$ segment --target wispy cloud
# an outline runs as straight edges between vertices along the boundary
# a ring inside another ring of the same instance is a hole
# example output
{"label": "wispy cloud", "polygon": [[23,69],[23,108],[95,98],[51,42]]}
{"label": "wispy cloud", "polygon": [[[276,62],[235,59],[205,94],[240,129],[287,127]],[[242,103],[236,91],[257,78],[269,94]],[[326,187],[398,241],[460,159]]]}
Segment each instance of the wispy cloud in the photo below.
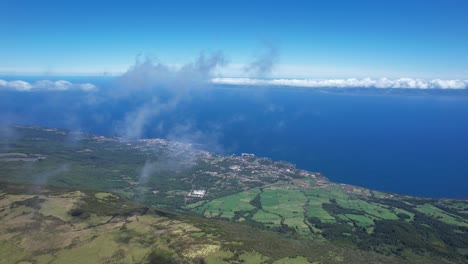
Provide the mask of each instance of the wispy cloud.
{"label": "wispy cloud", "polygon": [[203,148],[217,153],[226,153],[227,149],[220,144],[220,139],[224,136],[221,132],[223,129],[223,123],[212,124],[208,125],[209,129],[203,130],[198,128],[196,123],[192,121],[184,121],[183,123],[179,123],[173,126],[169,132],[165,137],[170,140],[175,142],[179,142],[187,144],[191,144],[195,143],[203,146]]}
{"label": "wispy cloud", "polygon": [[130,111],[125,114],[124,120],[117,125],[116,132],[126,140],[132,140],[141,138],[144,134],[145,129],[152,119],[159,115],[160,112],[171,107],[171,104],[164,103],[160,103],[156,96],[150,101],[144,103],[137,108],[132,111]]}
{"label": "wispy cloud", "polygon": [[263,79],[241,78],[214,78],[211,83],[219,84],[240,85],[263,86],[285,86],[311,88],[381,88],[383,89],[388,88],[397,89],[395,88],[418,89],[468,89],[468,80],[446,80],[438,79],[428,80],[408,78],[390,79],[386,78],[376,79],[367,78],[361,79],[354,78],[344,79],[328,79],[324,80],[304,79]]}
{"label": "wispy cloud", "polygon": [[134,65],[130,67],[127,71],[117,78],[117,84],[122,88],[134,90],[142,90],[153,89],[162,86],[167,89],[180,91],[180,90],[193,87],[201,83],[205,83],[217,68],[227,65],[227,60],[221,50],[207,55],[203,53],[194,61],[178,67],[168,65],[157,61],[149,57],[142,60],[138,56]]}
{"label": "wispy cloud", "polygon": [[158,116],[161,112],[174,110],[182,101],[190,100],[190,90],[197,89],[209,84],[215,70],[227,64],[227,60],[222,53],[218,51],[207,55],[203,53],[194,61],[176,68],[147,58],[143,61],[138,58],[133,66],[128,69],[123,75],[116,79],[116,83],[117,89],[113,91],[115,96],[132,96],[133,92],[137,92],[146,96],[145,102],[135,109],[126,113],[125,118],[117,127],[117,133],[126,139],[137,139],[142,137],[147,126],[150,121]]}
{"label": "wispy cloud", "polygon": [[94,84],[88,83],[72,83],[68,81],[62,80],[54,81],[46,80],[42,80],[31,83],[26,81],[20,80],[7,81],[0,79],[0,90],[11,90],[24,92],[33,91],[42,91],[46,90],[51,91],[57,91],[78,90],[89,91],[94,90],[97,88]]}
{"label": "wispy cloud", "polygon": [[271,73],[279,59],[279,52],[276,46],[270,43],[265,43],[261,49],[250,64],[246,65],[244,69],[246,73],[252,76],[259,77],[263,77],[267,76]]}

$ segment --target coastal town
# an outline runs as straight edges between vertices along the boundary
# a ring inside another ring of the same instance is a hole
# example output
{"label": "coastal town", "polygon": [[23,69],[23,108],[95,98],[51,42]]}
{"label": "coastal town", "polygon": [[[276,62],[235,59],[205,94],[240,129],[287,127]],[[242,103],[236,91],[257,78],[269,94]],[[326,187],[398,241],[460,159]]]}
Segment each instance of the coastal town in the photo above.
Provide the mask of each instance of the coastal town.
{"label": "coastal town", "polygon": [[[201,199],[210,199],[258,187],[279,183],[287,184],[286,188],[319,189],[338,187],[349,193],[368,196],[370,194],[355,186],[332,183],[320,173],[307,171],[299,169],[293,164],[283,161],[274,161],[268,158],[258,157],[251,153],[243,153],[224,156],[203,150],[199,145],[177,142],[158,138],[129,141],[121,138],[98,136],[58,129],[47,129],[36,127],[18,127],[18,128],[36,131],[30,141],[41,141],[52,135],[63,137],[66,141],[79,135],[80,139],[90,143],[75,151],[78,156],[94,156],[103,151],[111,153],[133,153],[126,158],[132,157],[135,161],[140,160],[141,166],[141,171],[129,171],[113,170],[112,174],[116,182],[122,181],[126,183],[125,188],[118,188],[113,191],[130,196],[138,195],[145,199],[150,199],[156,204],[170,204],[191,203]],[[14,153],[2,156],[0,160],[7,161],[38,161],[43,160],[48,156],[41,154],[31,154]]]}
{"label": "coastal town", "polygon": [[[178,164],[178,173],[183,173],[185,176],[179,178],[179,181],[189,186],[184,195],[182,190],[176,193],[170,192],[168,196],[177,199],[177,195],[181,195],[185,202],[195,202],[199,199],[203,199],[208,195],[212,198],[217,196],[221,193],[237,192],[240,190],[246,190],[269,183],[271,184],[280,181],[289,182],[301,188],[309,188],[313,186],[320,187],[326,187],[329,181],[319,173],[306,171],[299,169],[293,164],[282,161],[273,161],[269,158],[257,157],[251,153],[242,153],[238,155],[221,156],[207,151],[198,149],[193,144],[186,144],[160,139],[144,139],[133,142],[126,142],[127,146],[140,151],[151,157],[156,153],[159,158],[162,156]],[[156,188],[152,190],[152,194],[159,197],[169,193],[155,185]],[[190,175],[185,174],[187,171],[191,171]]]}

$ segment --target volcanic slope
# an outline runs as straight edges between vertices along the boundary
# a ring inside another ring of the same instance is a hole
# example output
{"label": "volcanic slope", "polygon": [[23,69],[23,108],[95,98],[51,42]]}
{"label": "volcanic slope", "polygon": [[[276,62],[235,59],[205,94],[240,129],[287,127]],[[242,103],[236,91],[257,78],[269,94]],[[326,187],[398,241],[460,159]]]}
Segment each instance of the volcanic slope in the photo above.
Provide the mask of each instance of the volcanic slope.
{"label": "volcanic slope", "polygon": [[[33,263],[59,263],[86,255],[82,262],[122,263],[151,261],[151,257],[167,257],[177,263],[204,261],[215,263],[247,262],[252,259],[251,263],[283,261],[283,263],[304,262],[332,263],[339,262],[388,262],[463,263],[468,260],[468,201],[462,200],[421,198],[375,191],[351,185],[333,183],[319,173],[301,170],[286,162],[278,162],[248,154],[240,156],[221,156],[201,150],[195,146],[158,139],[130,141],[59,129],[24,126],[13,126],[14,137],[0,139],[0,181],[5,183],[2,187],[1,240],[3,244],[0,255],[20,257],[9,262],[28,260]],[[37,237],[46,237],[60,241],[49,245],[33,245]],[[195,197],[193,190],[207,191],[203,197]],[[168,220],[169,231],[157,224]],[[147,245],[126,243],[137,239]],[[113,240],[113,245],[98,242],[102,241]],[[40,226],[38,233],[27,231]],[[128,208],[147,208],[135,212]],[[20,221],[26,229],[13,224]],[[118,239],[125,230],[126,239]],[[107,246],[113,249],[92,250]],[[177,243],[182,243],[184,250],[178,248]]]}

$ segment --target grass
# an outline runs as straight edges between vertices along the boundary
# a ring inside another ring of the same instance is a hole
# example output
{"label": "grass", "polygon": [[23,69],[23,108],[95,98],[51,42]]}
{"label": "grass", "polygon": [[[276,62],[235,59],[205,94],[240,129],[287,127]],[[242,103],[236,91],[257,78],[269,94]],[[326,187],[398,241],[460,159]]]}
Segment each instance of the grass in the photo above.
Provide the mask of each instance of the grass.
{"label": "grass", "polygon": [[41,207],[38,212],[45,216],[53,216],[58,218],[64,221],[68,221],[72,219],[68,212],[73,208],[74,208],[78,200],[74,199],[64,199],[60,197],[42,197],[48,200],[47,201],[47,202],[41,204]]}
{"label": "grass", "polygon": [[256,208],[249,202],[254,199],[260,191],[258,188],[251,190],[220,198],[214,199],[211,201],[204,204],[197,209],[199,211],[203,211],[203,214],[208,217],[220,217],[230,219],[234,218],[236,212],[245,211],[250,211]]}
{"label": "grass", "polygon": [[[56,254],[56,262],[60,263],[64,263],[68,261],[72,261],[77,264],[95,263],[100,262],[105,259],[110,259],[117,250],[121,249],[118,244],[113,240],[113,234],[109,233],[101,234],[87,243],[77,247],[70,249],[64,250]],[[143,261],[141,254],[137,254],[142,251],[136,247],[127,247],[137,251],[131,251],[130,261],[132,258],[136,261]],[[145,251],[149,251],[147,248]],[[128,252],[125,249],[124,252]]]}
{"label": "grass", "polygon": [[0,153],[0,158],[11,158],[9,157],[13,158],[18,157],[24,158],[29,156],[28,155],[23,153]]}
{"label": "grass", "polygon": [[108,200],[106,201],[110,200],[114,200],[119,198],[119,197],[111,193],[101,192],[97,192],[99,193],[95,193],[94,195],[97,199],[102,200]]}
{"label": "grass", "polygon": [[270,188],[262,190],[264,191],[261,194],[261,202],[263,210],[268,213],[277,215],[281,218],[284,219],[283,223],[293,228],[308,232],[308,226],[304,222],[304,215],[305,211],[304,207],[307,202],[307,198],[300,190],[294,189],[291,190],[287,189]]}
{"label": "grass", "polygon": [[280,226],[281,224],[281,218],[279,215],[263,211],[264,210],[259,210],[253,215],[252,219],[259,222],[272,226]]}
{"label": "grass", "polygon": [[204,204],[205,203],[207,202],[203,200],[201,201],[200,201],[193,203],[189,204],[185,206],[184,207],[188,209],[194,209]]}
{"label": "grass", "polygon": [[207,264],[228,264],[230,263],[224,260],[225,259],[229,259],[233,257],[234,255],[234,253],[230,251],[223,251],[221,250],[217,252],[212,254],[212,255],[205,258]]}
{"label": "grass", "polygon": [[322,222],[331,223],[336,222],[335,218],[331,215],[325,210],[323,208],[323,203],[329,203],[328,191],[321,189],[314,190],[305,192],[305,194],[309,200],[306,206],[306,217],[315,217],[319,218]]}
{"label": "grass", "polygon": [[[346,185],[339,185],[323,180],[320,187],[317,180],[302,178],[295,183],[285,178],[275,181],[270,178],[243,186],[239,179],[246,175],[240,173],[235,177],[222,179],[203,172],[220,172],[230,165],[229,158],[218,157],[217,166],[207,163],[179,172],[161,170],[151,176],[145,184],[134,184],[146,160],[163,160],[168,157],[163,150],[142,152],[117,141],[98,141],[87,138],[75,144],[67,144],[67,135],[39,129],[24,129],[22,138],[17,140],[13,155],[44,155],[46,159],[36,162],[0,161],[0,181],[36,185],[29,189],[12,193],[15,188],[11,186],[0,190],[0,241],[23,236],[24,241],[12,240],[14,245],[25,252],[23,260],[31,262],[50,262],[66,251],[74,258],[82,245],[91,244],[95,247],[104,247],[100,258],[92,254],[97,262],[114,262],[117,257],[130,261],[127,257],[133,254],[128,252],[134,249],[138,256],[130,257],[141,260],[140,254],[158,259],[176,258],[185,259],[193,257],[190,248],[200,250],[221,244],[220,249],[205,256],[205,260],[221,263],[241,261],[241,256],[252,253],[252,259],[258,262],[257,254],[269,258],[267,262],[285,259],[292,262],[297,255],[325,263],[334,263],[344,256],[347,262],[393,262],[374,252],[359,252],[354,246],[381,244],[376,251],[380,254],[416,256],[423,260],[450,257],[467,257],[460,253],[453,253],[455,247],[458,252],[466,252],[462,242],[467,240],[467,201],[444,199],[426,199],[383,193]],[[392,245],[404,238],[410,243],[415,238],[421,237],[437,246],[444,255],[437,255],[426,248],[417,248],[411,254]],[[138,211],[146,206],[193,212],[213,218],[220,217],[224,220],[205,219],[184,215],[174,220],[174,214],[166,211],[161,215],[138,215]],[[209,195],[186,205],[183,198],[193,185],[209,190]],[[412,233],[401,233],[391,236],[393,230],[400,228],[407,230],[420,230]],[[87,212],[80,217],[71,216],[70,209],[77,209]],[[100,236],[110,239],[108,251],[100,241]],[[44,186],[66,187],[66,191],[53,191]],[[346,247],[332,238],[344,237]],[[33,197],[45,200],[36,207]],[[185,159],[170,158],[178,165]],[[214,256],[226,253],[227,257],[219,258]],[[15,249],[5,244],[6,248],[16,253]],[[366,238],[361,234],[365,231],[370,235]],[[243,222],[237,225],[227,220]],[[153,195],[152,190],[160,191],[158,195]],[[42,250],[40,254],[30,252]],[[133,203],[125,198],[133,198]],[[275,230],[276,234],[266,230]],[[53,255],[46,252],[58,252]]]}
{"label": "grass", "polygon": [[457,216],[452,215],[430,204],[426,203],[427,204],[419,205],[416,209],[416,210],[427,215],[438,219],[448,224],[465,227],[468,227],[468,222],[464,219],[461,218]]}
{"label": "grass", "polygon": [[366,227],[374,225],[373,219],[368,217],[369,216],[363,215],[346,214],[342,215],[347,219],[357,223],[359,226]]}
{"label": "grass", "polygon": [[301,191],[297,190],[279,189],[273,188],[275,189],[264,189],[261,195],[261,201],[262,207],[265,211],[269,212],[273,212],[282,216],[287,217],[292,216],[303,215],[304,209],[303,207],[307,201],[307,199]]}
{"label": "grass", "polygon": [[206,236],[206,233],[202,232],[194,232],[190,234],[192,237],[201,237]]}
{"label": "grass", "polygon": [[[399,263],[398,259],[375,255],[352,248],[339,248],[323,240],[302,240],[298,238],[286,238],[274,232],[261,230],[245,225],[231,223],[226,221],[203,219],[188,215],[179,215],[163,211],[151,212],[141,215],[123,214],[128,210],[141,207],[121,197],[102,204],[93,191],[72,192],[68,190],[60,194],[58,191],[43,190],[41,208],[34,214],[18,214],[15,210],[28,207],[31,203],[12,208],[3,199],[6,216],[0,216],[0,254],[12,254],[6,258],[0,258],[0,263],[4,260],[8,263],[16,263],[20,261],[35,263],[144,263],[149,259],[180,262],[184,261],[191,263],[202,257],[206,263],[231,263],[235,262],[256,263],[280,261],[277,263],[306,263],[307,258],[317,260],[324,263],[340,263],[339,258],[346,259],[348,263],[368,262],[379,263]],[[66,223],[61,218],[71,204],[79,205],[82,210],[87,210],[90,214],[88,219],[73,219]],[[29,199],[23,194],[12,194],[7,192],[12,188],[1,189],[10,200],[23,201]],[[295,190],[287,190],[275,198],[280,201],[289,197],[301,197]],[[88,224],[98,218],[113,216],[112,221],[104,221],[92,226]],[[244,194],[232,197],[251,197]],[[51,209],[52,205],[63,208]],[[107,213],[98,216],[96,212]]]}
{"label": "grass", "polygon": [[393,210],[388,209],[384,206],[377,204],[368,202],[363,200],[353,199],[349,199],[347,200],[336,200],[339,205],[347,209],[355,210],[357,212],[362,212],[362,214],[343,214],[341,219],[350,220],[349,224],[351,225],[356,224],[362,227],[369,227],[374,225],[374,220],[379,220],[383,219],[388,220],[398,220],[399,218],[397,215],[399,212],[408,214],[410,217],[409,221],[411,221],[411,216],[414,217],[414,214],[413,214],[401,209]]}
{"label": "grass", "polygon": [[409,218],[404,221],[410,222],[414,221],[414,218],[415,214],[406,210],[398,208],[393,208],[391,209],[398,217],[398,214],[403,213],[401,214],[405,214],[409,216]]}
{"label": "grass", "polygon": [[21,260],[25,258],[28,254],[25,250],[17,246],[13,243],[7,240],[0,240],[0,264],[7,264],[16,263]]}
{"label": "grass", "polygon": [[[414,218],[414,214],[403,209],[380,204],[368,201],[359,196],[352,196],[344,192],[342,189],[334,187],[329,189],[318,189],[305,192],[307,196],[310,200],[307,206],[307,217],[316,217],[325,223],[333,223],[335,219],[330,213],[323,209],[323,203],[330,203],[332,199],[340,206],[345,209],[342,214],[335,214],[340,220],[347,221],[352,226],[355,222],[358,226],[367,227],[374,225],[374,220],[400,220],[397,214],[404,213],[410,217],[406,221],[411,222]],[[351,211],[347,213],[346,210]]]}
{"label": "grass", "polygon": [[287,258],[281,259],[277,261],[274,262],[274,264],[308,264],[310,263],[306,257],[298,256],[299,257]]}
{"label": "grass", "polygon": [[[156,259],[180,259],[193,260],[199,257],[209,259],[208,263],[223,263],[219,256],[234,255],[231,253],[227,254],[220,248],[221,242],[213,235],[209,238],[203,234],[211,233],[208,227],[204,233],[199,228],[190,223],[150,214],[116,218],[113,222],[105,222],[91,228],[82,229],[80,225],[70,225],[62,221],[65,213],[74,205],[83,203],[80,199],[86,199],[87,209],[91,210],[90,206],[99,206],[102,202],[92,200],[102,198],[98,193],[89,193],[85,195],[79,195],[75,192],[61,195],[51,195],[45,194],[41,196],[41,208],[34,217],[30,214],[16,214],[12,217],[0,217],[0,242],[2,246],[0,252],[10,256],[1,258],[0,262],[9,263],[15,263],[21,261],[28,261],[34,263],[48,262],[63,263],[143,263],[150,254]],[[260,254],[253,252],[239,254],[244,261],[252,263],[266,258]],[[112,199],[106,206],[122,208],[123,199]],[[17,239],[7,239],[11,231],[24,233]],[[14,198],[15,195],[8,194],[12,201],[25,201],[24,196]],[[23,205],[12,208],[7,212],[7,216],[19,208],[28,207]],[[23,224],[23,221],[32,224],[33,231],[28,230],[28,225]],[[55,252],[51,254],[37,254],[34,252],[48,252]],[[133,204],[123,204],[127,208],[132,208]],[[89,218],[95,218],[92,213]],[[187,240],[187,234],[192,238]],[[152,254],[156,249],[157,255]],[[108,208],[107,212],[114,212]],[[39,229],[37,225],[44,227]],[[6,204],[7,208],[11,208]]]}
{"label": "grass", "polygon": [[468,202],[446,202],[441,204],[458,211],[460,213],[468,214]]}
{"label": "grass", "polygon": [[269,258],[257,253],[258,252],[247,252],[249,253],[245,253],[239,256],[240,261],[243,263],[248,264],[252,264],[263,263],[269,259]]}
{"label": "grass", "polygon": [[[87,199],[87,206],[98,205],[102,202],[89,203],[91,199],[99,200],[103,196],[90,193],[83,195],[78,195],[74,192],[61,195],[41,195],[40,209],[34,214],[15,213],[29,207],[25,205],[11,207],[10,205],[19,201],[27,201],[28,197],[8,194],[10,204],[1,199],[5,206],[4,214],[0,218],[0,263],[18,263],[22,262],[42,263],[144,263],[150,253],[159,248],[176,259],[192,259],[209,256],[219,250],[219,242],[210,245],[211,240],[199,234],[203,234],[200,229],[191,224],[151,214],[115,218],[112,222],[102,222],[94,226],[84,227],[78,223],[70,225],[70,221],[79,221],[67,214],[70,208],[83,203],[82,199]],[[118,207],[121,211],[123,199],[113,199],[106,205]],[[94,221],[97,216],[90,214],[89,218],[80,220],[84,222]],[[132,204],[123,204],[127,208],[132,208]],[[184,249],[183,252],[176,253],[176,249]],[[192,240],[186,240],[187,235],[191,235]],[[53,252],[53,254],[44,254],[44,252]]]}

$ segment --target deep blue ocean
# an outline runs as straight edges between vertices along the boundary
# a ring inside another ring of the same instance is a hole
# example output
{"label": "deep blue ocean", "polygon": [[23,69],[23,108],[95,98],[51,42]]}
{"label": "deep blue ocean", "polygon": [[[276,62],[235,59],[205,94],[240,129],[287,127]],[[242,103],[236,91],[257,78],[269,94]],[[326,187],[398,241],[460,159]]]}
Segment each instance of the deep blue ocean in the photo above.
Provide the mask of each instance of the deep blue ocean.
{"label": "deep blue ocean", "polygon": [[[444,91],[427,92],[370,90],[366,89],[350,91],[334,90],[219,86],[193,91],[186,95],[173,107],[149,116],[144,126],[142,137],[163,137],[171,139],[204,144],[207,149],[224,154],[248,152],[278,160],[284,160],[295,164],[300,168],[320,172],[333,181],[357,185],[378,190],[430,197],[468,198],[468,93]],[[172,96],[163,90],[141,95],[137,93],[124,97],[113,97],[111,81],[93,80],[100,83],[103,91],[91,93],[87,92],[22,92],[0,91],[0,115],[3,123],[29,124],[76,129],[92,133],[107,135],[118,135],[126,115],[144,105],[150,97],[157,97],[161,105]]]}

